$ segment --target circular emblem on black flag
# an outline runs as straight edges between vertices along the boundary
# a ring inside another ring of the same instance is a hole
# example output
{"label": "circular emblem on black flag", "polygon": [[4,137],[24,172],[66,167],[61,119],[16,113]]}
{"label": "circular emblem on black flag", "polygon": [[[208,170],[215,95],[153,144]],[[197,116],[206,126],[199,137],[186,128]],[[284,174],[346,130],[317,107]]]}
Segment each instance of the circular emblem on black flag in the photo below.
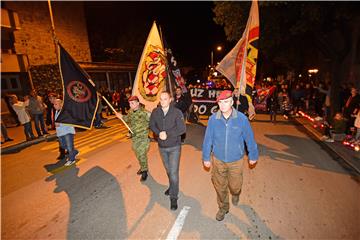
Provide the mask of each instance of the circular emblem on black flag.
{"label": "circular emblem on black flag", "polygon": [[91,93],[90,89],[83,83],[79,81],[75,80],[74,81],[70,81],[70,83],[66,86],[67,92],[70,98],[76,102],[82,103],[88,101],[91,97],[92,94]]}

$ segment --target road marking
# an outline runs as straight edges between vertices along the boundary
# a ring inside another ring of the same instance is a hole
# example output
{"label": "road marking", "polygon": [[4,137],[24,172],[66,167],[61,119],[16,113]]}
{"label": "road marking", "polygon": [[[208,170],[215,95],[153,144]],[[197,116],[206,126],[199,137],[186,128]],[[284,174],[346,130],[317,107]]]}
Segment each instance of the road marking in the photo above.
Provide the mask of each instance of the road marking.
{"label": "road marking", "polygon": [[185,221],[185,219],[191,207],[186,206],[185,205],[179,214],[167,237],[166,239],[169,240],[176,240],[181,231]]}

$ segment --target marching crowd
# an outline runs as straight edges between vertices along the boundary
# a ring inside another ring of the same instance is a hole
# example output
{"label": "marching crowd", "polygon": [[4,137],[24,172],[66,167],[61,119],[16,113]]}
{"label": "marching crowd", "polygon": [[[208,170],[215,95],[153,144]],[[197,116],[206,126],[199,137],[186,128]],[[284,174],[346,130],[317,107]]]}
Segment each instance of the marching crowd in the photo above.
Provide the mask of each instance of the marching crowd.
{"label": "marching crowd", "polygon": [[[242,96],[236,88],[234,92],[227,90],[223,90],[216,99],[219,109],[209,119],[203,142],[202,151],[203,164],[205,169],[211,169],[211,179],[217,196],[218,210],[215,218],[220,222],[230,210],[229,199],[230,192],[232,205],[237,205],[242,188],[243,176],[244,157],[247,153],[249,166],[254,167],[258,159],[258,151],[254,136],[249,120],[254,113],[251,104],[247,104],[247,96]],[[115,113],[116,117],[127,123],[131,130],[132,148],[139,163],[137,174],[141,176],[139,181],[146,181],[149,171],[147,154],[150,142],[149,135],[151,129],[156,139],[160,154],[169,182],[169,186],[164,193],[170,200],[170,209],[175,211],[178,207],[179,181],[179,164],[182,144],[185,140],[187,115],[192,105],[190,94],[184,94],[181,88],[177,88],[174,97],[167,91],[161,92],[159,105],[151,113],[145,110],[144,106],[137,96],[131,96],[129,91],[115,91],[111,94],[105,91],[101,93],[104,97],[109,98],[118,112]],[[326,132],[329,140],[333,133],[342,133],[353,134],[355,139],[359,140],[360,134],[360,97],[357,91],[353,86],[341,92],[341,100],[342,111],[335,114],[333,119],[330,115],[330,86],[322,84],[315,85],[298,83],[291,90],[287,84],[273,86],[266,101],[272,123],[276,121],[276,116],[279,111],[287,118],[291,115],[298,115],[300,110],[312,112],[317,115],[318,120],[323,119],[328,125]],[[75,131],[74,127],[58,123],[56,119],[62,108],[62,102],[56,94],[50,92],[43,101],[36,91],[32,90],[29,96],[25,96],[23,101],[19,101],[16,95],[8,96],[12,108],[18,117],[19,123],[23,125],[27,140],[35,139],[30,122],[34,118],[36,132],[39,137],[48,133],[47,128],[55,129],[58,137],[60,155],[58,159],[65,162],[65,166],[73,165],[79,152],[74,145],[74,139]],[[101,124],[102,105],[96,115]],[[105,110],[106,114],[111,114],[110,110]],[[44,111],[46,111],[46,122],[44,118]],[[2,130],[4,138],[9,139],[5,135]],[[353,126],[357,128],[356,134]]]}

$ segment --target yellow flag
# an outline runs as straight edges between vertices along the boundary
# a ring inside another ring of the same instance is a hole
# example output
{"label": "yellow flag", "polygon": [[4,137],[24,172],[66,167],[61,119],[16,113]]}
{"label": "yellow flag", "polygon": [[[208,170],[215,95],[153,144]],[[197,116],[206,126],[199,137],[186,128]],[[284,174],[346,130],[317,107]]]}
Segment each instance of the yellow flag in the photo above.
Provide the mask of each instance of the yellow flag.
{"label": "yellow flag", "polygon": [[259,18],[258,5],[257,0],[253,0],[249,16],[246,27],[241,38],[236,45],[222,60],[216,68],[220,72],[232,83],[234,87],[239,88],[241,94],[246,94],[250,101],[252,90],[254,86],[256,73],[256,68],[258,53],[259,25]]}
{"label": "yellow flag", "polygon": [[141,56],[134,82],[132,94],[138,97],[140,102],[145,105],[145,109],[151,112],[156,107],[159,102],[160,94],[164,87],[167,76],[166,67],[166,59],[162,42],[155,22],[154,22],[151,29]]}

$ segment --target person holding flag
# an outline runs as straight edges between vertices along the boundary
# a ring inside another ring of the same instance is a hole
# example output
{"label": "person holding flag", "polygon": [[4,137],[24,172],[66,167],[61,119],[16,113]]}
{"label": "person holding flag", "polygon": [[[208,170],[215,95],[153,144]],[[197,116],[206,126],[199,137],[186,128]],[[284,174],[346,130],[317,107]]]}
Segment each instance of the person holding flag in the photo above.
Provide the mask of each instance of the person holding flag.
{"label": "person holding flag", "polygon": [[147,153],[149,149],[149,145],[150,141],[148,137],[149,132],[149,128],[150,112],[146,111],[140,104],[138,96],[131,96],[128,100],[130,106],[130,110],[126,116],[124,116],[120,113],[116,111],[116,116],[120,119],[124,120],[130,127],[133,132],[131,139],[132,141],[132,147],[139,162],[140,168],[136,174],[141,175],[140,181],[146,181],[148,174],[148,162]]}
{"label": "person holding flag", "polygon": [[67,160],[64,165],[69,166],[75,163],[76,156],[80,153],[79,152],[78,150],[74,148],[74,143],[75,127],[71,126],[57,122],[56,121],[58,117],[59,116],[63,106],[63,101],[60,99],[55,99],[54,102],[54,107],[56,111],[55,114],[55,121],[56,133],[62,149],[66,149],[67,153],[67,155],[65,159]]}
{"label": "person holding flag", "polygon": [[217,200],[219,209],[216,215],[216,220],[222,221],[229,210],[229,196],[228,192],[231,192],[233,206],[238,204],[243,182],[243,168],[245,152],[244,143],[245,141],[249,154],[249,165],[254,167],[258,159],[258,150],[250,124],[246,116],[234,108],[232,94],[231,90],[225,90],[217,97],[217,102],[219,106],[219,111],[213,114],[209,119],[203,143],[202,152],[203,163],[206,169],[212,166],[211,175],[212,181],[217,194]]}

